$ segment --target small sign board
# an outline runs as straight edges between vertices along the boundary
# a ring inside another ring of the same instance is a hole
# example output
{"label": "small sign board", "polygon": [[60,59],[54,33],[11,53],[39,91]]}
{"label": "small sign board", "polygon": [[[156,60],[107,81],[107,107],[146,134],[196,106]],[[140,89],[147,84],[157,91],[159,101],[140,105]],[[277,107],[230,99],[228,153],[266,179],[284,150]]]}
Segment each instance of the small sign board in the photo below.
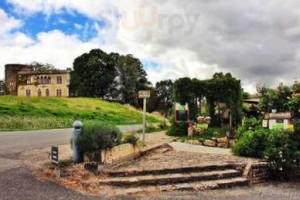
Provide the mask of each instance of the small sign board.
{"label": "small sign board", "polygon": [[57,165],[58,165],[59,160],[58,159],[58,147],[52,146],[51,149],[51,163]]}
{"label": "small sign board", "polygon": [[291,113],[289,112],[285,112],[287,113],[269,113],[269,119],[291,119]]}
{"label": "small sign board", "polygon": [[138,96],[140,98],[150,98],[150,90],[141,90],[143,91],[139,91]]}

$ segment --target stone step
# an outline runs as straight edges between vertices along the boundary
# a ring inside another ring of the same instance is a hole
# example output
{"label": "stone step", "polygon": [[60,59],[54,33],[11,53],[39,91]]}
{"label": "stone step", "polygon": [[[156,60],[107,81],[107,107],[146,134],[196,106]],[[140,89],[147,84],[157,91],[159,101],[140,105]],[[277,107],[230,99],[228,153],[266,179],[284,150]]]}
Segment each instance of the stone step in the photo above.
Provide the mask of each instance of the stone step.
{"label": "stone step", "polygon": [[126,177],[109,178],[100,180],[99,183],[101,185],[110,185],[122,187],[126,187],[146,185],[165,185],[179,183],[188,183],[192,182],[205,181],[221,179],[232,178],[238,177],[242,175],[242,172],[232,169],[226,169],[228,170],[223,170],[207,172],[182,173],[178,173],[158,175],[142,175],[138,176]]}
{"label": "stone step", "polygon": [[128,170],[116,171],[110,171],[108,170],[100,172],[100,174],[105,174],[112,177],[128,177],[132,176],[153,175],[169,174],[176,173],[184,173],[199,172],[203,172],[217,170],[235,169],[245,167],[235,164],[220,164],[216,165],[212,165],[192,166],[176,168],[153,169],[141,169],[137,170],[133,169]]}
{"label": "stone step", "polygon": [[116,193],[119,194],[125,194],[129,195],[143,193],[147,194],[148,193],[168,192],[175,191],[185,191],[202,190],[200,191],[207,190],[211,190],[229,188],[239,186],[248,186],[249,184],[248,180],[246,178],[238,177],[239,178],[223,179],[222,179],[210,181],[197,182],[189,183],[171,184],[167,185],[161,185],[153,187],[154,186],[143,186],[131,188],[122,189],[122,188],[117,190]]}

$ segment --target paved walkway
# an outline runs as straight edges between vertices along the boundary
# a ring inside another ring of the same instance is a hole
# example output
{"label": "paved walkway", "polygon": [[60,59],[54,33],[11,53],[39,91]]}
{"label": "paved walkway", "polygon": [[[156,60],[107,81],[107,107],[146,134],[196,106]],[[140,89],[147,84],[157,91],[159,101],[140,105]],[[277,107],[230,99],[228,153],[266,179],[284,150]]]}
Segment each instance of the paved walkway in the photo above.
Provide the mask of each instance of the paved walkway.
{"label": "paved walkway", "polygon": [[198,153],[213,154],[217,154],[232,155],[231,152],[231,150],[229,149],[222,148],[208,147],[200,145],[194,145],[186,143],[174,142],[173,142],[169,144],[175,151],[188,152]]}

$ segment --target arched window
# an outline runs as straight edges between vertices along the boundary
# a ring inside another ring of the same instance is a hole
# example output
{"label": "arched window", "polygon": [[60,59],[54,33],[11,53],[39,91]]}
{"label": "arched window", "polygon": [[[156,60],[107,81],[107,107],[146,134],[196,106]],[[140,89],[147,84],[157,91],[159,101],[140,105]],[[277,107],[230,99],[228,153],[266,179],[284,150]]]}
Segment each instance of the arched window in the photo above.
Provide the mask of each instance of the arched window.
{"label": "arched window", "polygon": [[45,78],[41,77],[40,82],[40,84],[44,84],[44,79]]}
{"label": "arched window", "polygon": [[49,97],[50,95],[49,89],[46,89],[46,97]]}
{"label": "arched window", "polygon": [[30,97],[31,95],[31,90],[26,90],[26,97]]}
{"label": "arched window", "polygon": [[57,76],[57,84],[61,84],[62,82],[62,77],[61,76]]}
{"label": "arched window", "polygon": [[40,84],[40,77],[38,75],[37,79],[37,83]]}
{"label": "arched window", "polygon": [[49,75],[48,80],[48,84],[51,84],[51,77]]}
{"label": "arched window", "polygon": [[38,89],[38,97],[41,97],[42,95],[41,89]]}

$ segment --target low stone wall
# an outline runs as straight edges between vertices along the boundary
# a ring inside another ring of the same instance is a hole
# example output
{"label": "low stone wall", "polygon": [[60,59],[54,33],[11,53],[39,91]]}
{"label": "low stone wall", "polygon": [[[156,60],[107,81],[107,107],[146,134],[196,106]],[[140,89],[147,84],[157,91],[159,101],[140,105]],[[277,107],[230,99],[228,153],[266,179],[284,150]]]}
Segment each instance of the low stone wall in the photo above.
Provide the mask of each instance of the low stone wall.
{"label": "low stone wall", "polygon": [[128,144],[124,144],[117,146],[113,147],[113,148],[96,152],[90,153],[84,153],[84,162],[98,162],[104,164],[110,164],[116,162],[122,161],[128,159],[133,158],[140,153],[140,148],[136,147],[131,144],[127,143]]}
{"label": "low stone wall", "polygon": [[270,172],[269,168],[268,163],[264,162],[256,163],[249,162],[245,168],[244,173],[244,177],[245,177],[249,180],[249,184],[251,185],[265,182],[269,180],[270,178]]}
{"label": "low stone wall", "polygon": [[254,164],[253,167],[252,184],[255,184],[265,182],[269,180],[270,178],[270,174],[269,167],[267,163],[264,163],[260,164]]}

